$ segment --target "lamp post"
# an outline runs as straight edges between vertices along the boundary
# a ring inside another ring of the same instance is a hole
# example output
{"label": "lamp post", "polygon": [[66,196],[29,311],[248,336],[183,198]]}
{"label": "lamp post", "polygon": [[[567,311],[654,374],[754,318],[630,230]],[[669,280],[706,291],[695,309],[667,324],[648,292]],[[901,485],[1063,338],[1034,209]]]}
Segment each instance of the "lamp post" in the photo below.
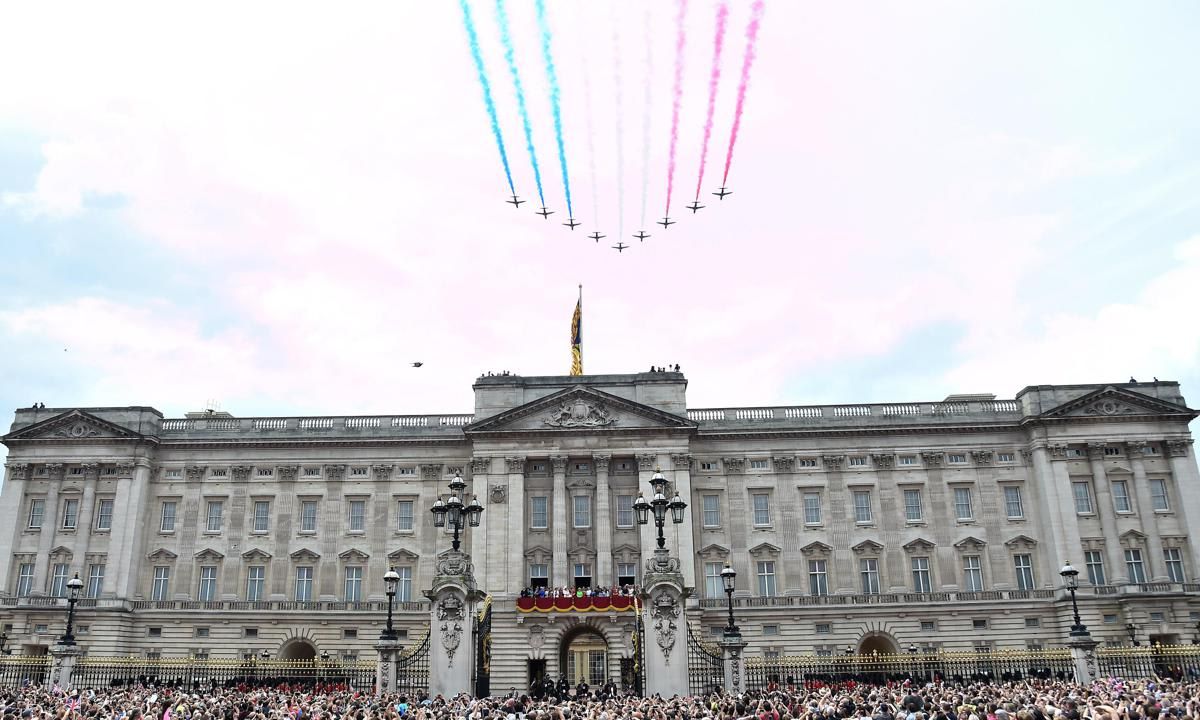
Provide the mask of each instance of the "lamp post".
{"label": "lamp post", "polygon": [[66,646],[74,646],[76,642],[73,632],[75,606],[79,599],[80,590],[84,586],[77,573],[74,577],[66,583],[68,591],[68,614],[65,633],[59,640],[60,644]]}
{"label": "lamp post", "polygon": [[848,657],[854,655],[854,649],[852,645],[847,645],[843,653]]}
{"label": "lamp post", "polygon": [[464,503],[461,498],[466,487],[465,481],[461,477],[457,472],[449,484],[450,492],[449,498],[444,502],[439,496],[431,508],[434,515],[434,526],[438,528],[449,526],[453,529],[452,549],[459,552],[460,546],[460,533],[464,526],[464,521],[471,527],[479,527],[483,507],[477,497],[473,497],[469,503]]}
{"label": "lamp post", "polygon": [[387,599],[387,616],[385,629],[381,632],[379,640],[383,641],[398,641],[398,636],[393,626],[393,608],[399,576],[394,567],[382,576],[385,583]]}
{"label": "lamp post", "polygon": [[1080,572],[1072,566],[1068,561],[1060,571],[1060,575],[1064,580],[1065,585],[1069,592],[1071,597],[1073,616],[1074,621],[1070,631],[1071,637],[1085,637],[1089,634],[1086,626],[1082,624],[1078,608],[1076,595],[1077,591],[1077,578]]}
{"label": "lamp post", "polygon": [[918,647],[915,643],[911,643],[908,647],[908,652],[913,655],[916,655],[918,651]]}
{"label": "lamp post", "polygon": [[688,505],[676,491],[672,499],[668,500],[666,496],[668,482],[658,468],[650,480],[654,492],[653,499],[648,503],[640,492],[633,506],[638,524],[643,525],[647,524],[649,519],[649,513],[652,509],[657,530],[657,547],[661,550],[665,550],[664,526],[668,509],[670,510],[672,522],[677,525],[683,523],[683,512]]}
{"label": "lamp post", "polygon": [[[1193,644],[1200,645],[1200,621],[1196,622],[1195,630],[1196,634],[1193,639]],[[0,643],[0,648],[4,647]]]}
{"label": "lamp post", "polygon": [[1133,622],[1127,622],[1125,626],[1126,631],[1129,636],[1132,646],[1139,646],[1140,644],[1136,637],[1137,627]]}
{"label": "lamp post", "polygon": [[732,597],[735,589],[736,572],[727,561],[721,573],[724,590],[727,596],[728,623],[723,632],[727,635],[740,635],[740,632],[734,621]]}

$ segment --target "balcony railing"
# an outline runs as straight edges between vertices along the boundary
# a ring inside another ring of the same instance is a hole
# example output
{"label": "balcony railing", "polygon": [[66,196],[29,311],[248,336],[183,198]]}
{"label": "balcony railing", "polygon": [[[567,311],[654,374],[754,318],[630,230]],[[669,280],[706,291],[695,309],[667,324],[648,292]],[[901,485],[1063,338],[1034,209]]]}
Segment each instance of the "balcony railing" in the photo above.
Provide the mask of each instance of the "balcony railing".
{"label": "balcony railing", "polygon": [[796,422],[817,424],[823,421],[831,421],[836,423],[877,421],[882,423],[909,422],[919,418],[935,421],[951,420],[957,422],[972,418],[994,422],[999,419],[1014,420],[1021,416],[1021,407],[1017,400],[989,400],[985,401],[905,403],[774,407],[689,409],[686,413],[689,419],[702,424],[758,423],[776,421]]}

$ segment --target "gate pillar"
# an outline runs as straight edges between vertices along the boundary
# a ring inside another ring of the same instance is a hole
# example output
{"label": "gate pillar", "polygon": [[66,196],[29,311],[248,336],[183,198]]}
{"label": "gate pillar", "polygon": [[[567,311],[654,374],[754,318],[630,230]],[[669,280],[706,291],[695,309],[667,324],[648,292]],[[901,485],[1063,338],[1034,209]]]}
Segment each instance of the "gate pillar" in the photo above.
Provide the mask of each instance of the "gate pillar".
{"label": "gate pillar", "polygon": [[645,656],[646,660],[646,694],[667,697],[689,693],[686,619],[683,614],[685,598],[690,590],[685,587],[678,559],[670,556],[667,550],[656,547],[653,557],[648,561],[642,592],[643,611],[646,630]]}
{"label": "gate pillar", "polygon": [[472,660],[474,654],[469,646],[473,633],[470,625],[475,607],[481,596],[477,589],[469,554],[449,549],[436,560],[433,587],[424,593],[431,601],[430,676],[430,695],[449,698],[472,690]]}
{"label": "gate pillar", "polygon": [[400,641],[381,640],[374,646],[378,653],[378,661],[376,667],[376,695],[395,691],[396,686],[396,664],[401,648]]}
{"label": "gate pillar", "polygon": [[64,689],[72,688],[74,668],[83,651],[75,644],[66,645],[57,644],[50,648],[49,652],[52,657],[51,686],[57,686]]}
{"label": "gate pillar", "polygon": [[725,690],[727,694],[734,695],[744,693],[746,685],[745,678],[745,672],[744,649],[748,644],[739,632],[732,634],[723,634],[720,644],[723,651],[725,663],[724,667],[725,673]]}
{"label": "gate pillar", "polygon": [[1076,682],[1082,685],[1090,685],[1098,678],[1098,669],[1095,650],[1099,643],[1092,639],[1090,634],[1073,637],[1068,643],[1073,661]]}

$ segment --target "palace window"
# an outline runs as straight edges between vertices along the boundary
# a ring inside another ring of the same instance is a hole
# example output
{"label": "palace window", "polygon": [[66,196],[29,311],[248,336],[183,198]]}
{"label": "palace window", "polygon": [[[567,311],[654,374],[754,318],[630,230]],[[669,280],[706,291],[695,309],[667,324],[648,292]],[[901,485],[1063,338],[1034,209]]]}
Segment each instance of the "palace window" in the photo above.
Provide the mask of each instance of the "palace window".
{"label": "palace window", "polygon": [[303,476],[309,478],[316,478],[321,476],[322,472],[320,467],[303,467]]}
{"label": "palace window", "polygon": [[96,530],[101,531],[107,531],[111,530],[113,517],[114,501],[111,499],[100,499],[97,506],[96,525]]}
{"label": "palace window", "polygon": [[913,591],[917,593],[927,593],[931,592],[932,582],[931,584],[930,561],[928,557],[913,557],[911,560],[911,569],[913,581]]}
{"label": "palace window", "polygon": [[1025,627],[1031,629],[1040,627],[1040,618],[1034,617],[1025,618]]}
{"label": "palace window", "polygon": [[267,532],[269,529],[270,505],[270,501],[255,501],[253,507],[253,532]]}
{"label": "palace window", "polygon": [[[616,498],[616,524],[618,528],[630,528],[634,526],[633,495],[618,495]],[[707,500],[708,496],[705,496],[705,519],[706,525],[708,520],[707,509],[708,505]]]}
{"label": "palace window", "polygon": [[776,624],[764,624],[762,627],[762,635],[779,635],[779,626]]}
{"label": "palace window", "polygon": [[1130,581],[1134,583],[1145,583],[1146,579],[1145,570],[1141,550],[1136,548],[1125,549],[1124,554]]}
{"label": "palace window", "polygon": [[350,566],[344,568],[344,598],[346,602],[361,602],[362,596],[362,574],[363,568],[360,566]]}
{"label": "palace window", "polygon": [[965,464],[967,460],[965,454],[948,454],[947,457],[947,462],[951,464]]}
{"label": "palace window", "polygon": [[1120,480],[1111,482],[1114,510],[1118,513],[1132,513],[1132,508],[1126,481]]}
{"label": "palace window", "polygon": [[314,567],[309,566],[296,567],[295,588],[295,600],[299,602],[309,602],[312,598],[313,574]]}
{"label": "palace window", "polygon": [[752,495],[753,513],[753,523],[757,528],[771,525],[770,502],[770,496],[766,493],[755,493]]}
{"label": "palace window", "polygon": [[250,566],[247,570],[247,579],[246,600],[250,602],[260,602],[264,600],[265,577],[265,566]]}
{"label": "palace window", "polygon": [[1165,512],[1170,510],[1170,507],[1166,480],[1161,478],[1153,478],[1149,480],[1152,499],[1152,506],[1155,512]]}
{"label": "palace window", "polygon": [[349,532],[361,532],[365,531],[365,522],[366,500],[351,500],[348,504],[348,528]]}
{"label": "palace window", "polygon": [[1024,518],[1021,488],[1017,486],[1004,486],[1004,493],[1007,518],[1011,520]]}
{"label": "palace window", "polygon": [[66,499],[64,503],[62,519],[62,528],[73,530],[77,527],[79,500],[75,499]]}
{"label": "palace window", "polygon": [[937,621],[921,621],[921,632],[936,632],[937,628]]}
{"label": "palace window", "polygon": [[972,623],[973,629],[978,630],[984,630],[988,628],[988,619],[973,619]]}
{"label": "palace window", "polygon": [[587,528],[591,526],[591,497],[587,495],[575,495],[573,498],[573,525],[577,528]]}
{"label": "palace window", "polygon": [[705,596],[708,598],[720,598],[724,596],[724,589],[721,573],[724,565],[720,562],[705,562],[704,567],[705,589]]}
{"label": "palace window", "polygon": [[181,479],[183,475],[181,468],[176,468],[174,469],[168,469],[164,470],[164,479]]}
{"label": "palace window", "polygon": [[548,526],[548,515],[547,508],[548,504],[546,496],[532,496],[530,500],[531,507],[530,518],[530,527],[533,529],[546,529]]}
{"label": "palace window", "polygon": [[67,563],[55,563],[52,570],[51,596],[57,598],[66,597],[67,593],[66,583],[68,582],[68,577],[69,567]]}
{"label": "palace window", "polygon": [[806,525],[820,525],[822,522],[822,509],[821,494],[818,492],[806,492],[803,494],[804,512],[804,521]]}
{"label": "palace window", "polygon": [[800,458],[797,462],[798,466],[801,467],[813,468],[817,467],[817,460],[814,458]]}
{"label": "palace window", "polygon": [[1106,456],[1117,456],[1121,455],[1121,448],[1118,446],[1105,446],[1102,453]]}
{"label": "palace window", "polygon": [[150,585],[150,599],[159,602],[166,600],[170,600],[170,568],[165,565],[156,565],[154,571],[154,581]]}
{"label": "palace window", "polygon": [[1033,590],[1035,587],[1032,559],[1031,555],[1027,554],[1018,554],[1014,556],[1014,567],[1018,590]]}
{"label": "palace window", "polygon": [[898,464],[902,466],[915,466],[917,463],[916,456],[912,455],[899,455],[898,458]]}
{"label": "palace window", "polygon": [[160,532],[174,532],[175,528],[176,512],[176,502],[172,501],[164,501],[161,506],[160,523]]}
{"label": "palace window", "polygon": [[832,634],[832,625],[829,623],[815,623],[814,630],[815,634]]}
{"label": "palace window", "polygon": [[88,580],[86,591],[86,597],[91,598],[99,598],[103,590],[105,571],[105,564],[99,563],[89,565]]}
{"label": "palace window", "polygon": [[756,470],[764,470],[768,469],[769,461],[766,459],[750,459],[750,468]]}
{"label": "palace window", "polygon": [[202,601],[214,601],[216,598],[217,566],[201,566],[200,571],[197,600]]}
{"label": "palace window", "polygon": [[978,592],[983,590],[983,585],[981,557],[977,555],[967,555],[962,557],[963,563],[964,580],[963,587],[965,591],[974,592]]}
{"label": "palace window", "polygon": [[852,456],[848,458],[848,467],[866,467],[867,463],[866,458],[862,456]]}
{"label": "palace window", "polygon": [[27,525],[29,529],[39,529],[42,527],[45,510],[45,500],[40,498],[34,498],[30,502],[28,521]]}
{"label": "palace window", "polygon": [[923,520],[921,490],[919,489],[904,489],[903,494],[904,500],[906,521],[914,522]]}
{"label": "palace window", "polygon": [[955,487],[954,494],[956,519],[960,521],[968,521],[973,519],[973,514],[971,489],[966,487]]}
{"label": "palace window", "polygon": [[823,596],[828,595],[827,560],[822,559],[809,560],[809,585],[810,595],[819,596]]}
{"label": "palace window", "polygon": [[368,466],[352,466],[350,469],[350,477],[355,478],[364,478],[369,477],[370,470]]}
{"label": "palace window", "polygon": [[1089,484],[1085,481],[1081,482],[1073,482],[1072,487],[1075,510],[1077,514],[1093,514],[1093,507]]}
{"label": "palace window", "polygon": [[700,469],[703,471],[715,471],[719,470],[719,463],[716,461],[702,461],[700,464]]}
{"label": "palace window", "polygon": [[223,501],[209,501],[207,504],[207,516],[206,532],[220,532],[223,524]]}
{"label": "palace window", "polygon": [[617,581],[619,585],[632,585],[636,584],[636,563],[617,563]]}
{"label": "palace window", "polygon": [[548,565],[544,563],[531,563],[529,566],[530,582],[530,586],[534,588],[543,587],[548,587]]}
{"label": "palace window", "polygon": [[590,563],[575,563],[573,567],[573,575],[576,588],[586,588],[592,586],[592,580]]}
{"label": "palace window", "polygon": [[1104,566],[1103,555],[1100,551],[1085,551],[1085,564],[1090,584],[1094,586],[1102,585],[1106,585],[1106,579]]}
{"label": "palace window", "polygon": [[408,532],[414,529],[414,500],[401,500],[397,502],[397,530],[401,532]]}
{"label": "palace window", "polygon": [[862,558],[860,561],[860,571],[862,590],[863,594],[880,594],[880,588],[878,559],[874,558]]}
{"label": "palace window", "polygon": [[1013,453],[1002,453],[997,453],[997,462],[1006,463],[1011,463],[1015,461],[1015,457]]}
{"label": "palace window", "polygon": [[19,567],[16,589],[16,595],[19,597],[27,597],[31,595],[34,575],[34,565],[31,563],[22,563]]}
{"label": "palace window", "polygon": [[1181,550],[1178,548],[1164,548],[1164,560],[1170,581],[1174,583],[1183,583],[1185,580]]}
{"label": "palace window", "polygon": [[871,495],[870,491],[853,491],[853,500],[856,523],[869,523],[873,521],[873,516],[871,502]]}
{"label": "palace window", "polygon": [[401,566],[396,568],[396,571],[399,576],[399,580],[397,584],[397,591],[396,600],[399,602],[409,602],[412,598],[412,578],[413,568],[410,566]]}
{"label": "palace window", "polygon": [[775,565],[774,561],[757,561],[756,565],[758,582],[758,590],[760,596],[768,597],[776,595],[776,584]]}
{"label": "palace window", "polygon": [[703,515],[703,526],[711,528],[720,526],[721,522],[719,501],[720,499],[719,495],[702,495]]}
{"label": "palace window", "polygon": [[317,501],[313,500],[301,501],[301,508],[300,531],[306,533],[316,532],[317,528]]}
{"label": "palace window", "polygon": [[399,476],[414,476],[416,473],[416,468],[412,466],[405,467],[396,467],[396,474]]}

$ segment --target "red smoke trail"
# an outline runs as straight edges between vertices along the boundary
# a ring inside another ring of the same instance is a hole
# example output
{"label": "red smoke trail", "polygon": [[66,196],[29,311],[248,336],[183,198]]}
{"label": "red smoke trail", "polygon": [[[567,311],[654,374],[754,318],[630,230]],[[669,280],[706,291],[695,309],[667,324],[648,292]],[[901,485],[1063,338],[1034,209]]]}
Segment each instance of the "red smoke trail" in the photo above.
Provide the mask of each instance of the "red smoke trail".
{"label": "red smoke trail", "polygon": [[726,158],[723,180],[723,185],[726,183],[740,126],[750,71],[754,59],[758,32],[764,9],[764,0],[755,0],[752,6],[752,16],[746,31],[747,42],[741,74],[738,90],[734,121],[732,127]]}
{"label": "red smoke trail", "polygon": [[709,94],[700,161],[698,178],[696,190],[696,200],[698,200],[705,171],[707,152],[711,135],[716,97],[720,79],[720,61],[729,9],[727,0],[722,0],[717,8],[716,29],[713,59],[709,83]]}
{"label": "red smoke trail", "polygon": [[676,166],[676,152],[678,137],[678,126],[682,94],[682,85],[684,54],[686,36],[684,23],[687,7],[687,0],[678,0],[678,7],[676,19],[677,32],[673,95],[673,101],[671,134],[669,147],[668,178],[666,205],[666,215],[669,216],[669,210],[671,203],[673,188],[673,182]]}

